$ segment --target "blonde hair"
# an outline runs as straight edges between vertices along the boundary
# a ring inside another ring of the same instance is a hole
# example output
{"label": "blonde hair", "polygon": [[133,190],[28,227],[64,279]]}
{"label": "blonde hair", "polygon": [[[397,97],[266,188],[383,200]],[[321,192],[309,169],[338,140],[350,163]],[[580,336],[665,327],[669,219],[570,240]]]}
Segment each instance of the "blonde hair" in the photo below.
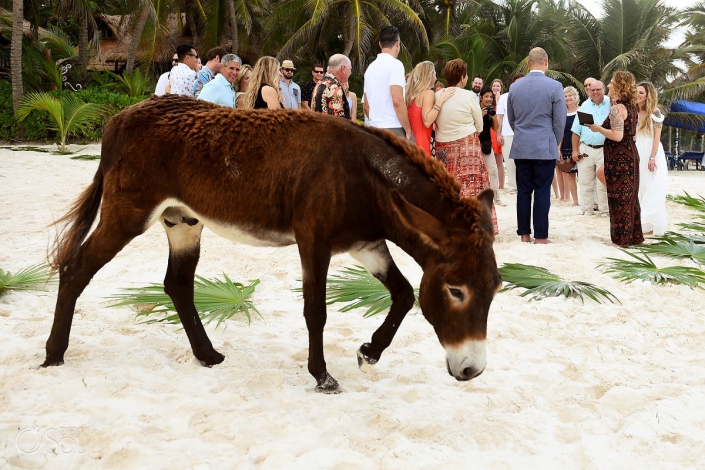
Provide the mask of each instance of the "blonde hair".
{"label": "blonde hair", "polygon": [[[613,76],[613,86],[611,87],[614,94],[615,99],[635,106],[637,93],[634,75],[630,72],[626,71],[616,71]],[[612,103],[614,106],[616,103]]]}
{"label": "blonde hair", "polygon": [[[651,82],[641,82],[636,86],[643,86],[646,92],[646,100],[644,104],[644,108],[645,112],[644,117],[638,124],[638,131],[645,131],[649,135],[653,135],[653,121],[650,116],[658,109],[657,104],[657,91]],[[637,110],[641,111],[641,108]]]}
{"label": "blonde hair", "polygon": [[411,106],[412,102],[425,90],[429,90],[434,86],[435,80],[435,68],[433,63],[429,61],[424,61],[417,64],[411,72],[406,84],[406,89],[405,96],[407,106]]}
{"label": "blonde hair", "polygon": [[495,83],[499,83],[500,85],[500,92],[504,91],[503,90],[503,83],[501,79],[497,78],[492,81],[490,87],[492,87]]}
{"label": "blonde hair", "polygon": [[244,98],[244,104],[243,108],[253,108],[262,85],[268,85],[275,89],[278,95],[280,91],[279,84],[279,70],[280,66],[278,60],[270,56],[262,56],[256,63],[252,71],[252,75],[248,89],[245,93]]}
{"label": "blonde hair", "polygon": [[579,93],[575,87],[571,86],[568,86],[564,88],[564,94],[567,93],[573,96],[575,101],[576,106],[579,105]]}
{"label": "blonde hair", "polygon": [[246,64],[241,67],[237,78],[233,85],[234,90],[239,93],[240,84],[242,79],[243,79],[247,72],[252,72],[252,68],[251,66]]}

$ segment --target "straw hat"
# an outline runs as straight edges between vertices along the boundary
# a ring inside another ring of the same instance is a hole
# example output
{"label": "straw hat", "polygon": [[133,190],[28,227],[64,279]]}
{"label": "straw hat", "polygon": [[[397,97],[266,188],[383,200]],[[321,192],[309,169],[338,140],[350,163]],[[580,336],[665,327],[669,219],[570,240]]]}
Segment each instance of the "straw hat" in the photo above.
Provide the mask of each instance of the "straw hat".
{"label": "straw hat", "polygon": [[281,68],[297,69],[294,66],[293,62],[290,60],[284,60],[282,63]]}

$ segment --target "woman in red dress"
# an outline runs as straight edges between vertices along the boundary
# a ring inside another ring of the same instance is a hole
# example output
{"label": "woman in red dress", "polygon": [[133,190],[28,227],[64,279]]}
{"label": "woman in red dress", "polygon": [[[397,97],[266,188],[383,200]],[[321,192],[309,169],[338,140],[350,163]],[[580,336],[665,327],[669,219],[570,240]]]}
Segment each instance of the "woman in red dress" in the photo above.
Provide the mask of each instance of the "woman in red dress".
{"label": "woman in red dress", "polygon": [[630,72],[617,71],[608,86],[612,107],[608,117],[602,125],[594,124],[589,126],[592,131],[605,135],[604,154],[604,173],[607,189],[610,221],[611,242],[622,247],[639,244],[644,241],[641,224],[641,212],[638,198],[639,188],[639,157],[635,142],[638,112],[636,107],[637,89],[634,76]]}
{"label": "woman in red dress", "polygon": [[436,80],[435,68],[432,62],[424,61],[415,66],[407,81],[405,97],[411,129],[416,143],[430,158],[431,154],[430,141],[433,123],[437,117],[444,102],[455,93],[455,89],[444,89],[437,99],[432,89]]}

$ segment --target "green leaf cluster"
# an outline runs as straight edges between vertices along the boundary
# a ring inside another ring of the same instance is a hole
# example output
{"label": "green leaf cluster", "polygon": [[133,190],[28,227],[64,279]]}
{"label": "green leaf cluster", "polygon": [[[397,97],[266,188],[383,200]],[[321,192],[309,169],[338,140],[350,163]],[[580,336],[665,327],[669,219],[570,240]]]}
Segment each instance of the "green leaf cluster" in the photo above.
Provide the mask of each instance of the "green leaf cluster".
{"label": "green leaf cluster", "polygon": [[658,268],[648,255],[643,249],[637,248],[638,253],[628,251],[624,249],[619,249],[633,259],[608,258],[608,262],[600,264],[605,273],[623,282],[631,283],[635,280],[647,281],[656,284],[679,284],[688,286],[692,289],[697,287],[702,288],[705,283],[705,272],[694,267],[673,266]]}
{"label": "green leaf cluster", "polygon": [[599,303],[609,302],[614,303],[620,302],[611,292],[587,282],[575,281],[567,281],[552,273],[545,268],[517,263],[508,263],[499,268],[505,285],[500,292],[521,287],[527,289],[521,296],[531,296],[531,300],[539,300],[549,297],[578,297],[584,304],[585,296]]}
{"label": "green leaf cluster", "polygon": [[[223,274],[225,280],[216,279],[210,280],[197,275],[194,284],[194,304],[201,320],[207,325],[216,320],[216,328],[237,314],[243,313],[250,323],[252,311],[262,318],[260,313],[249,298],[254,292],[260,280],[253,280],[247,285],[231,281],[227,275]],[[151,284],[145,287],[123,289],[124,293],[112,296],[110,307],[127,306],[135,306],[139,311],[136,318],[145,318],[144,323],[153,323],[164,322],[172,324],[181,324],[178,314],[168,312],[177,312],[171,298],[165,293],[163,284]],[[162,316],[157,319],[153,315]]]}
{"label": "green leaf cluster", "polygon": [[0,270],[0,295],[9,290],[46,290],[45,286],[51,280],[50,269],[48,265],[44,264],[38,264],[25,268],[14,274],[8,271]]}

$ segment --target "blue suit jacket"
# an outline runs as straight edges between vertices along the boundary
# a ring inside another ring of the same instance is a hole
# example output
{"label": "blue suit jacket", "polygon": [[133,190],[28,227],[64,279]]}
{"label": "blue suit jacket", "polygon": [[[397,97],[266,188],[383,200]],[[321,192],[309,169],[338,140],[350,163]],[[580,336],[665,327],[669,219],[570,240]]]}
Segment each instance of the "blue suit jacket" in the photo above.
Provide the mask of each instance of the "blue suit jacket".
{"label": "blue suit jacket", "polygon": [[508,121],[514,132],[514,136],[509,157],[513,159],[530,159],[549,160],[558,158],[558,144],[563,136],[567,113],[567,109],[564,96],[563,87],[559,82],[550,78],[539,72],[529,72],[527,76],[517,81],[510,86],[507,102],[507,115]]}

